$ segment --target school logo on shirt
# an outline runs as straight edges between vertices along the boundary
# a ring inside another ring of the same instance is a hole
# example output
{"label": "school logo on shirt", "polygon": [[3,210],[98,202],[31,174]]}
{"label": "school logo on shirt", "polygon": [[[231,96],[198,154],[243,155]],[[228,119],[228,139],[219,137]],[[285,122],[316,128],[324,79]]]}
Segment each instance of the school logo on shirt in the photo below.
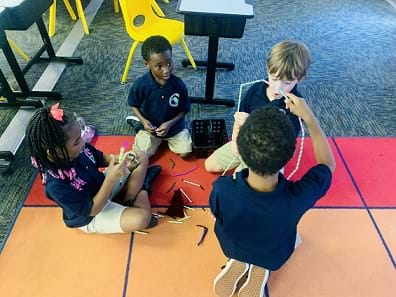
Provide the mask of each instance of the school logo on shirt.
{"label": "school logo on shirt", "polygon": [[172,107],[178,107],[180,98],[180,94],[179,93],[175,93],[171,95],[169,99],[169,105]]}

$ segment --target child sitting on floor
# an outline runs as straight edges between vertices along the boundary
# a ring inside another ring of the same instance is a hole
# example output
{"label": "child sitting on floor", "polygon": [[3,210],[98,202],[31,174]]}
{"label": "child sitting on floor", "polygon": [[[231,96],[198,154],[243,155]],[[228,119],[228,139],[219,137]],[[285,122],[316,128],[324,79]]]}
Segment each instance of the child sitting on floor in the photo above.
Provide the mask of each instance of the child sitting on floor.
{"label": "child sitting on floor", "polygon": [[[151,183],[161,170],[160,166],[153,166],[148,169],[148,159],[144,153],[136,151],[127,153],[123,156],[108,155],[98,150],[83,140],[81,127],[74,115],[59,109],[59,103],[50,108],[44,107],[37,110],[31,118],[26,130],[26,134],[31,156],[32,164],[40,170],[47,197],[57,203],[63,209],[63,218],[66,225],[71,228],[77,228],[88,233],[126,233],[155,226],[157,222],[152,216],[148,194],[151,190]],[[122,205],[112,201],[118,194],[121,195]],[[108,166],[104,174],[97,169]]]}
{"label": "child sitting on floor", "polygon": [[284,110],[290,119],[293,125],[296,138],[300,132],[300,124],[298,118],[287,110],[284,101],[283,94],[289,92],[301,97],[297,89],[297,84],[305,78],[311,61],[309,50],[303,43],[296,41],[282,41],[271,48],[267,58],[267,69],[268,81],[264,82],[257,82],[250,87],[245,96],[241,101],[239,110],[234,115],[235,118],[232,135],[232,140],[215,151],[205,162],[205,169],[210,172],[221,172],[227,169],[232,169],[237,167],[236,172],[247,167],[237,156],[236,140],[240,126],[241,126],[252,111],[260,107],[267,106],[275,106]]}
{"label": "child sitting on floor", "polygon": [[221,297],[232,297],[236,290],[238,281],[247,274],[247,279],[239,290],[238,297],[258,296],[263,297],[270,270],[278,270],[293,253],[297,239],[297,225],[304,213],[311,208],[329,189],[335,167],[335,161],[325,135],[320,126],[318,121],[304,100],[287,92],[286,107],[295,115],[303,119],[310,133],[316,159],[317,165],[309,169],[301,179],[295,182],[289,181],[279,171],[290,159],[293,155],[296,143],[295,134],[291,120],[277,107],[265,107],[254,110],[241,127],[237,139],[238,149],[241,159],[249,167],[238,172],[235,180],[230,176],[219,177],[214,183],[210,198],[210,207],[216,219],[215,232],[224,253],[230,259],[224,268],[214,281],[214,292]]}
{"label": "child sitting on floor", "polygon": [[[172,74],[173,63],[172,60],[172,48],[168,40],[161,36],[153,36],[146,39],[142,45],[142,55],[144,63],[149,70],[147,73],[135,81],[129,93],[128,99],[128,103],[132,108],[133,116],[128,116],[126,121],[135,128],[136,135],[134,148],[142,151],[150,157],[154,155],[162,141],[166,140],[170,149],[181,157],[186,158],[191,154],[192,148],[192,143],[190,133],[185,127],[185,116],[190,110],[191,105],[188,96],[187,89],[182,80]],[[139,124],[144,128],[136,131]]]}

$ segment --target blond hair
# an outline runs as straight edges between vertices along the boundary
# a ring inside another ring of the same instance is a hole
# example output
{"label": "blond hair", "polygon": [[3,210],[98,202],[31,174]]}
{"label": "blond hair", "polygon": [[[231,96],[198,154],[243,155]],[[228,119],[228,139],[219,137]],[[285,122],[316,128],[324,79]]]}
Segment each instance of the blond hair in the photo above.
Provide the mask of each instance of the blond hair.
{"label": "blond hair", "polygon": [[292,80],[296,79],[301,80],[306,76],[311,60],[310,52],[305,44],[295,41],[287,40],[279,43],[273,46],[270,51],[267,58],[267,68],[269,73],[276,76],[280,79]]}

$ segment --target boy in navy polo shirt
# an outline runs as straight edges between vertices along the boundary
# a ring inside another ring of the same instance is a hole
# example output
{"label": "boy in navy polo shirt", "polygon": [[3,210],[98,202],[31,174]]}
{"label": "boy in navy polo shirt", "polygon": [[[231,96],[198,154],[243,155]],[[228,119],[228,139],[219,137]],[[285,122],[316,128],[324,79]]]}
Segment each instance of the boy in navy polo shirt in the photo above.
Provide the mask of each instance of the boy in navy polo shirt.
{"label": "boy in navy polo shirt", "polygon": [[268,81],[264,82],[257,82],[250,87],[245,96],[241,101],[239,110],[234,115],[235,118],[232,135],[232,141],[225,144],[214,152],[205,162],[205,169],[210,172],[223,172],[226,168],[231,169],[236,168],[236,172],[247,167],[237,156],[236,149],[236,139],[240,127],[252,111],[263,106],[275,106],[284,110],[292,122],[295,132],[296,138],[300,132],[300,126],[298,118],[287,110],[281,93],[287,93],[289,92],[301,97],[297,89],[297,84],[305,78],[310,65],[311,60],[310,53],[306,45],[297,41],[287,40],[274,45],[268,53],[267,62],[267,69]]}
{"label": "boy in navy polo shirt", "polygon": [[183,158],[188,157],[192,150],[192,143],[190,133],[185,127],[185,116],[190,110],[191,105],[188,98],[187,89],[182,80],[172,74],[172,48],[167,39],[161,36],[152,36],[145,40],[142,46],[142,56],[145,64],[149,71],[144,75],[135,81],[129,92],[128,101],[128,105],[132,107],[132,112],[136,115],[127,117],[127,122],[132,124],[136,130],[136,123],[131,122],[131,119],[136,117],[143,127],[137,132],[133,148],[144,152],[149,156],[154,155],[163,140],[167,140],[170,150],[174,152]]}
{"label": "boy in navy polo shirt", "polygon": [[303,119],[310,133],[317,164],[308,170],[300,180],[294,182],[286,180],[279,170],[287,163],[294,153],[296,143],[295,134],[292,123],[282,110],[276,107],[265,107],[254,110],[241,127],[237,139],[237,147],[241,158],[248,167],[237,173],[235,180],[230,176],[219,177],[214,183],[210,199],[210,207],[216,219],[215,232],[224,253],[230,260],[214,281],[214,291],[220,297],[230,297],[235,293],[238,281],[247,273],[247,279],[239,290],[238,297],[257,296],[264,297],[264,288],[269,276],[269,271],[279,269],[288,259],[294,251],[297,233],[297,225],[304,213],[312,207],[329,189],[335,167],[335,161],[325,135],[305,100],[287,92],[286,107],[290,112]]}

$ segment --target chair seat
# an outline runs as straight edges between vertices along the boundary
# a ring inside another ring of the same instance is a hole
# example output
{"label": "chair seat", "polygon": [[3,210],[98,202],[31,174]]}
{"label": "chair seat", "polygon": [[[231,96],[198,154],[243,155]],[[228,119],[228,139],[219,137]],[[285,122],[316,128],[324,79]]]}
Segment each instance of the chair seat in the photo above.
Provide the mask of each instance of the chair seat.
{"label": "chair seat", "polygon": [[134,36],[130,35],[131,38],[137,41],[141,42],[145,41],[148,37],[156,35],[160,35],[166,38],[172,45],[178,43],[184,35],[184,23],[176,20],[163,19],[165,20],[160,20],[154,23],[146,24],[140,27],[134,27],[135,31],[133,35]]}
{"label": "chair seat", "polygon": [[184,23],[178,20],[165,18],[165,16],[161,9],[155,1],[156,0],[119,0],[127,33],[133,41],[130,49],[123,74],[121,79],[121,83],[125,83],[127,78],[130,66],[131,66],[134,53],[139,44],[143,42],[149,37],[159,35],[167,39],[172,46],[177,43],[181,44],[186,54],[189,61],[194,69],[196,68],[196,64],[192,56],[184,39]]}

